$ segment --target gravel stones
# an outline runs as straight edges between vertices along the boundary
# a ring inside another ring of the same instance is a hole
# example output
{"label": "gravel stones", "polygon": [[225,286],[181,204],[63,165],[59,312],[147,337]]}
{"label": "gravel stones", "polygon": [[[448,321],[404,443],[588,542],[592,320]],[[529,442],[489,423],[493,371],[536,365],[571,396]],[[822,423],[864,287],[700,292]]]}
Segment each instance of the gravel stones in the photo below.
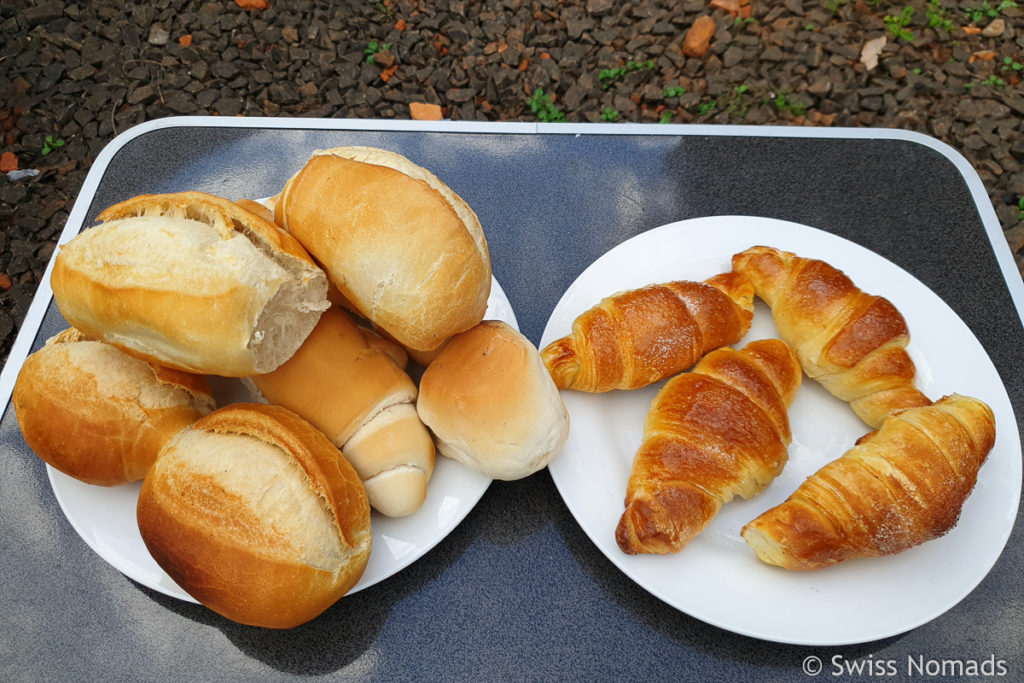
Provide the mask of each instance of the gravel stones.
{"label": "gravel stones", "polygon": [[[819,3],[796,0],[769,3],[698,0],[618,2],[610,0],[498,0],[494,2],[390,0],[341,4],[304,0],[251,11],[221,0],[154,1],[128,6],[107,0],[90,3],[23,0],[0,6],[0,151],[15,154],[20,168],[41,172],[14,182],[0,175],[0,277],[0,309],[17,327],[92,160],[115,135],[140,122],[175,115],[479,119],[537,121],[528,101],[540,88],[566,120],[903,127],[935,136],[965,155],[981,175],[1020,265],[1024,267],[1020,203],[1024,158],[1024,9],[1006,8],[973,24],[967,10],[981,4],[972,0],[914,0],[908,38],[896,37],[885,20],[896,7],[858,1]],[[685,55],[684,40],[700,16],[710,34],[703,53]],[[873,69],[859,62],[866,42],[886,37]],[[11,339],[0,316],[0,357],[6,357]],[[65,145],[42,155],[48,137]],[[930,26],[929,11],[950,24]]]}

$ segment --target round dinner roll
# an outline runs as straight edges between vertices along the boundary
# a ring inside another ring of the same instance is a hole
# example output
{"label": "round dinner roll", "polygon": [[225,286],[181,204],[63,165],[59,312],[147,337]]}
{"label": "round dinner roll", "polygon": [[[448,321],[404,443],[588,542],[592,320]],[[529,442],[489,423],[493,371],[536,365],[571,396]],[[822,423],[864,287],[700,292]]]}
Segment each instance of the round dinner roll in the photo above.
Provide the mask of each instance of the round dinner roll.
{"label": "round dinner roll", "polygon": [[166,441],[183,429],[214,409],[214,399],[204,377],[157,366],[129,355],[106,343],[86,338],[73,327],[49,339],[43,347],[27,357],[19,373],[12,395],[12,401],[23,436],[29,447],[45,462],[67,475],[89,484],[113,486],[139,480],[145,476]]}
{"label": "round dinner roll", "polygon": [[240,402],[214,411],[169,441],[145,479],[138,499],[137,514],[140,533],[150,554],[174,581],[203,605],[235,622],[270,628],[290,628],[314,619],[349,591],[361,577],[369,559],[372,540],[370,510],[364,489],[352,467],[322,433],[286,408]]}
{"label": "round dinner roll", "polygon": [[72,326],[137,356],[170,367],[201,374],[241,377],[272,371],[294,354],[328,305],[326,274],[315,264],[298,242],[271,221],[222,198],[199,192],[138,196],[108,208],[99,215],[101,224],[84,230],[60,248],[50,277],[55,301],[62,315]]}
{"label": "round dinner roll", "polygon": [[538,350],[526,337],[503,321],[484,321],[475,327],[450,339],[439,356],[426,369],[421,380],[417,409],[422,420],[434,434],[438,449],[442,454],[494,479],[513,480],[525,477],[545,467],[561,450],[568,436],[569,416],[559,393],[541,360]]}
{"label": "round dinner roll", "polygon": [[478,217],[465,202],[433,174],[398,153],[367,147],[343,147],[316,151],[303,168],[287,182],[275,205],[275,221],[295,237],[324,269],[348,305],[405,347],[421,351],[433,350],[454,334],[468,329],[483,320],[491,287],[491,271],[488,247]]}

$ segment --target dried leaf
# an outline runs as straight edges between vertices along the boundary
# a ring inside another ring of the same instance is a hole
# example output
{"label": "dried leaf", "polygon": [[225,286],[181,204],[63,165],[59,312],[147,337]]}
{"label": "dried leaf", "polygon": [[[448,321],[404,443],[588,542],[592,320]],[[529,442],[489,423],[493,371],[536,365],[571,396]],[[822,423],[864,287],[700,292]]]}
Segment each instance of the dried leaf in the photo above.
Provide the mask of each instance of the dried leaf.
{"label": "dried leaf", "polygon": [[875,69],[878,64],[878,58],[887,41],[885,36],[870,40],[865,43],[862,49],[860,62],[865,65],[868,71]]}

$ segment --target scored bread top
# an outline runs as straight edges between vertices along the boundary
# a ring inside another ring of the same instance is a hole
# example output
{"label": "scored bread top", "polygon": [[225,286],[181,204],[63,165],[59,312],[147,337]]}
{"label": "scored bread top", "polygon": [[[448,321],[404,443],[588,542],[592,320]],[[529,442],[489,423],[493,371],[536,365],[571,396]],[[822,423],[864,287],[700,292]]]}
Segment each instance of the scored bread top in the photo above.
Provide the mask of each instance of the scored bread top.
{"label": "scored bread top", "polygon": [[276,222],[291,233],[323,267],[348,303],[401,344],[418,351],[434,350],[453,334],[468,329],[483,319],[491,286],[490,257],[484,234],[476,215],[464,201],[434,175],[398,154],[360,146],[316,151],[300,172],[288,181],[275,206]]}
{"label": "scored bread top", "polygon": [[99,215],[104,223],[85,230],[60,248],[51,279],[57,306],[69,323],[90,335],[150,361],[191,372],[229,376],[246,376],[274,369],[294,353],[328,305],[326,277],[295,240],[270,222],[221,198],[193,191],[171,195],[145,195],[114,206]]}

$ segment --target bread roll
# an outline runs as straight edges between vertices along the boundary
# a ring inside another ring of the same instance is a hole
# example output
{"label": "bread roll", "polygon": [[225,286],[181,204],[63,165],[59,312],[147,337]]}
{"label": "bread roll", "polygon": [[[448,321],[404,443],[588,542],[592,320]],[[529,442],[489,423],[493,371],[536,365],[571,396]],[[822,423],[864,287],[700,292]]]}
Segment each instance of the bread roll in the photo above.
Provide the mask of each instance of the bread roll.
{"label": "bread roll", "polygon": [[211,413],[177,435],[165,446],[143,483],[137,506],[139,530],[148,551],[168,575],[199,602],[233,621],[270,628],[291,628],[315,618],[351,589],[363,574],[371,551],[372,536],[369,505],[357,474],[326,437],[304,420],[281,407],[252,404],[234,404]]}
{"label": "bread roll", "polygon": [[486,240],[477,216],[464,201],[435,176],[397,153],[366,147],[341,147],[316,151],[306,165],[285,186],[275,207],[275,220],[308,249],[353,308],[406,347],[425,352],[436,348],[451,335],[468,329],[483,320],[491,285],[490,259]]}
{"label": "bread roll", "polygon": [[429,434],[417,415],[414,404],[418,390],[412,380],[381,347],[369,344],[366,335],[341,308],[333,307],[324,313],[316,327],[293,357],[273,372],[250,378],[251,386],[268,402],[288,408],[306,419],[326,435],[332,443],[343,451],[365,485],[371,506],[387,516],[397,517],[409,515],[419,509],[424,502],[435,459],[434,447]]}
{"label": "bread roll", "polygon": [[98,218],[105,223],[85,230],[61,248],[56,258],[51,281],[57,305],[67,321],[85,333],[115,345],[125,351],[166,366],[202,374],[242,376],[271,371],[289,358],[304,340],[328,305],[326,277],[295,240],[270,222],[226,200],[202,193],[139,196],[105,210]]}
{"label": "bread roll", "polygon": [[440,452],[491,478],[506,480],[521,479],[545,467],[561,450],[568,436],[569,416],[553,381],[542,363],[539,352],[528,339],[502,321],[485,321],[472,329],[450,339],[442,352],[427,368],[422,376],[417,407],[420,417],[434,434]]}
{"label": "bread roll", "polygon": [[40,458],[56,469],[76,479],[93,485],[113,486],[143,479],[165,442],[179,431],[214,409],[214,399],[203,377],[157,366],[128,355],[106,343],[85,338],[74,328],[48,339],[45,345],[26,359],[20,371],[13,391],[12,400],[25,441]]}

